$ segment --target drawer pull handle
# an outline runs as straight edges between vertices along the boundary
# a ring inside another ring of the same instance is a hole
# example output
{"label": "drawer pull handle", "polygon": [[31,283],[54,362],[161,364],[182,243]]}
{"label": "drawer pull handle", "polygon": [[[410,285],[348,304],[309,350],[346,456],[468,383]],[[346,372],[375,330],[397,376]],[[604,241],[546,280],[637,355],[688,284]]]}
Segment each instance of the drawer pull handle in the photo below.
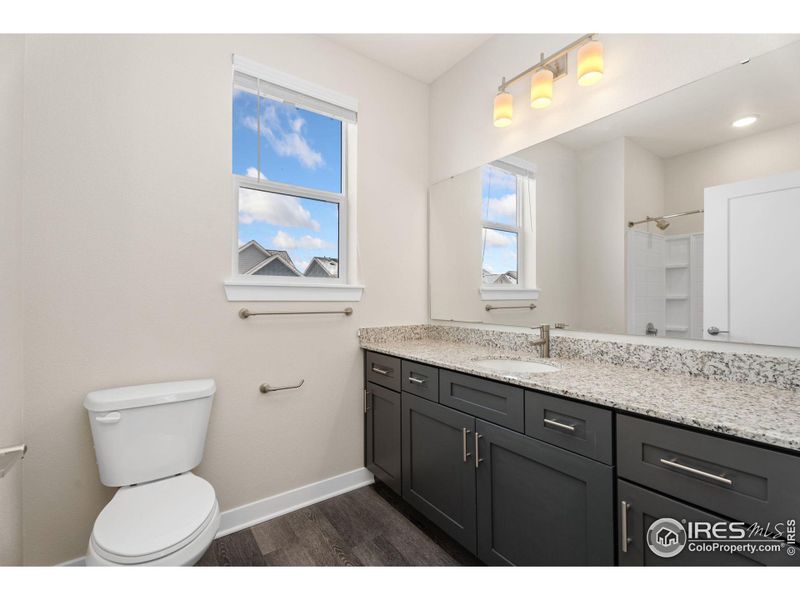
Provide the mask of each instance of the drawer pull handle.
{"label": "drawer pull handle", "polygon": [[672,459],[670,460],[662,458],[660,460],[661,464],[689,473],[710,479],[715,482],[724,484],[729,486],[733,484],[732,480],[721,476],[710,473],[684,465],[677,462],[677,459]]}
{"label": "drawer pull handle", "polygon": [[466,428],[462,428],[462,446],[463,462],[466,463],[468,459],[471,455],[467,450],[467,436],[470,432],[470,430]]}
{"label": "drawer pull handle", "polygon": [[372,366],[372,371],[381,375],[387,375],[391,372],[390,371],[376,366]]}
{"label": "drawer pull handle", "polygon": [[544,418],[543,420],[544,424],[560,428],[571,432],[575,432],[575,426],[566,424],[552,419]]}
{"label": "drawer pull handle", "polygon": [[426,383],[427,379],[423,379],[412,376],[408,376],[408,381],[413,384],[422,385]]}
{"label": "drawer pull handle", "polygon": [[623,500],[621,502],[621,513],[620,517],[621,529],[621,550],[624,554],[628,552],[628,544],[632,541],[628,534],[628,511],[630,508],[630,504]]}

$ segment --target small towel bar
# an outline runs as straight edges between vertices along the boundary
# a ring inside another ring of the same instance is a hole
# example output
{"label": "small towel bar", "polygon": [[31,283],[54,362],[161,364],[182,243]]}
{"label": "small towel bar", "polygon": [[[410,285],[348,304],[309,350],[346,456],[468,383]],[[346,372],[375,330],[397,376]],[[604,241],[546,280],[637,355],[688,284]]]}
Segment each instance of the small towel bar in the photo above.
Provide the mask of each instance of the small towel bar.
{"label": "small towel bar", "polygon": [[335,314],[343,314],[346,316],[352,315],[353,311],[352,307],[347,307],[343,310],[321,311],[286,311],[264,312],[252,312],[246,308],[241,308],[238,314],[241,319],[246,319],[252,316],[283,315],[312,315]]}

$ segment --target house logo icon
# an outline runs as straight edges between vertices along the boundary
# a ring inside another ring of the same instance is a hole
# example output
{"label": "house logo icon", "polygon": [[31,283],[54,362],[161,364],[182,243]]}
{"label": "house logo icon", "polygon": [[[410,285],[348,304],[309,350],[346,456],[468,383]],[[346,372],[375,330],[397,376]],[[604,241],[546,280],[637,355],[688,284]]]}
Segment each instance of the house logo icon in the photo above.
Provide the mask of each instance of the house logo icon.
{"label": "house logo icon", "polygon": [[654,554],[662,558],[670,558],[675,556],[683,550],[686,544],[687,538],[686,532],[682,524],[677,520],[670,518],[661,518],[652,523],[648,529],[646,537],[647,545]]}

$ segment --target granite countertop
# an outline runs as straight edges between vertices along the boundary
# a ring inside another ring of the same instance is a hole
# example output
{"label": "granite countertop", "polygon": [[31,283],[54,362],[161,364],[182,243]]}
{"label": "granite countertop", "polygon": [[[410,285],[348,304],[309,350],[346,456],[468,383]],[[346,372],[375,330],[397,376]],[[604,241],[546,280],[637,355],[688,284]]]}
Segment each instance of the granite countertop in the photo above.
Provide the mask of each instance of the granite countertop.
{"label": "granite countertop", "polygon": [[[540,359],[529,351],[516,351],[476,344],[430,338],[414,339],[366,339],[362,336],[361,345],[365,349],[513,384],[530,389],[553,393],[613,408],[793,450],[800,450],[800,391],[760,385],[713,380],[695,376],[660,372],[639,368],[571,358]],[[480,367],[473,361],[494,358],[523,358],[551,364],[562,369],[557,373],[535,374],[502,372]]]}

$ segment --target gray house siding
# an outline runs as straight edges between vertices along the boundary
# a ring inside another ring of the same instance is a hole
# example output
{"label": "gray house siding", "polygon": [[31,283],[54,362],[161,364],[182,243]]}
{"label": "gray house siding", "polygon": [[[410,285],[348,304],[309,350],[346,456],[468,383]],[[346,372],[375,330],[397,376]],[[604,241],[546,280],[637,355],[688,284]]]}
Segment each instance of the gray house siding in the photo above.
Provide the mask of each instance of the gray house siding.
{"label": "gray house siding", "polygon": [[321,267],[318,263],[314,262],[305,272],[305,276],[310,277],[323,277],[327,278],[332,276],[325,269]]}
{"label": "gray house siding", "polygon": [[239,251],[238,259],[239,261],[238,267],[239,269],[239,273],[245,273],[268,257],[267,255],[256,246],[252,245],[247,248]]}
{"label": "gray house siding", "polygon": [[252,273],[253,275],[280,276],[291,276],[295,277],[299,275],[297,272],[291,270],[287,265],[277,258],[276,258],[265,265],[260,269]]}

